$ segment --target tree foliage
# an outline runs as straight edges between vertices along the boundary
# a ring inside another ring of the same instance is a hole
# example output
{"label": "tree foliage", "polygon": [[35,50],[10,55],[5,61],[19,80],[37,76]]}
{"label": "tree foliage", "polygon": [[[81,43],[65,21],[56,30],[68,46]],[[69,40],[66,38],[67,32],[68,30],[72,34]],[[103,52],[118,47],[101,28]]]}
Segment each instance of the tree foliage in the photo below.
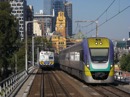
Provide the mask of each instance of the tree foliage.
{"label": "tree foliage", "polygon": [[120,68],[125,71],[130,71],[130,54],[126,55],[123,55],[121,59],[120,60]]}
{"label": "tree foliage", "polygon": [[3,66],[5,73],[7,69],[10,64],[10,60],[8,60],[12,57],[13,53],[17,50],[18,30],[17,32],[18,23],[16,19],[11,13],[12,10],[10,6],[9,2],[0,2],[0,52],[1,56],[0,61],[0,65],[2,68]]}
{"label": "tree foliage", "polygon": [[45,37],[36,37],[35,40],[35,46],[36,44],[38,48],[39,46],[40,50],[45,50],[51,48],[52,48],[52,43],[49,39],[48,41]]}

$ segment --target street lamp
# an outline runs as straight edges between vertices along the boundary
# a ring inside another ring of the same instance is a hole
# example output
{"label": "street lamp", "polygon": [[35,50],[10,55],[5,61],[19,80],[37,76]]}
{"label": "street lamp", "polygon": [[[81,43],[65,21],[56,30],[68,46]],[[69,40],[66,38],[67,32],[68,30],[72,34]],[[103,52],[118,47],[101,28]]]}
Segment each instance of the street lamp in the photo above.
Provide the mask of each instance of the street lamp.
{"label": "street lamp", "polygon": [[32,66],[34,66],[34,39],[36,35],[37,34],[33,34],[32,37]]}
{"label": "street lamp", "polygon": [[28,23],[39,22],[37,21],[25,21],[25,69],[27,73],[28,69],[28,63],[27,60],[28,62],[27,56],[28,58],[27,53],[28,46],[27,41],[27,25]]}
{"label": "street lamp", "polygon": [[[26,73],[28,71],[28,59],[27,58],[29,57],[27,55],[28,44],[27,44],[27,25],[29,23],[39,22],[42,23],[43,21],[38,21],[38,20],[35,20],[35,21],[25,21],[25,70],[26,70]],[[34,63],[33,64],[34,65]],[[34,59],[33,60],[34,60]],[[33,61],[34,62],[34,61]]]}
{"label": "street lamp", "polygon": [[92,22],[96,23],[96,38],[98,35],[98,21],[90,20],[86,20],[88,21],[74,21],[77,22]]}

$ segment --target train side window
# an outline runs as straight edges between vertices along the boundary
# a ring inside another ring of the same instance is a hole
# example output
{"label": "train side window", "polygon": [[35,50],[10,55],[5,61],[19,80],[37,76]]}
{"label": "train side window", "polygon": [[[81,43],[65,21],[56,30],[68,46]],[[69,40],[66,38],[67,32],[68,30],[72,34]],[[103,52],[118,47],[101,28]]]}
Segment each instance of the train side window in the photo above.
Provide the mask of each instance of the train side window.
{"label": "train side window", "polygon": [[65,60],[69,60],[69,53],[66,53]]}
{"label": "train side window", "polygon": [[70,52],[70,60],[72,61],[76,60],[74,58],[74,52]]}
{"label": "train side window", "polygon": [[75,52],[75,56],[74,57],[75,61],[80,61],[80,53],[79,52]]}
{"label": "train side window", "polygon": [[70,60],[73,61],[80,61],[80,52],[70,52]]}
{"label": "train side window", "polygon": [[84,61],[83,54],[83,50],[79,51],[80,53],[80,60],[83,61]]}

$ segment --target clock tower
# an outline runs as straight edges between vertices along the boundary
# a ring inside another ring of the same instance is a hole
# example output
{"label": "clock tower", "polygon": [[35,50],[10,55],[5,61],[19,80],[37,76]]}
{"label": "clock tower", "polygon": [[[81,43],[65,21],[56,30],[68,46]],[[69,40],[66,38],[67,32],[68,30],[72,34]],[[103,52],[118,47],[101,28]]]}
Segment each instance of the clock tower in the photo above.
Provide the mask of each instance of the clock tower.
{"label": "clock tower", "polygon": [[64,37],[66,37],[66,19],[64,15],[64,12],[60,11],[59,13],[58,11],[58,14],[56,22],[56,29],[55,27],[56,32],[62,33],[60,34]]}

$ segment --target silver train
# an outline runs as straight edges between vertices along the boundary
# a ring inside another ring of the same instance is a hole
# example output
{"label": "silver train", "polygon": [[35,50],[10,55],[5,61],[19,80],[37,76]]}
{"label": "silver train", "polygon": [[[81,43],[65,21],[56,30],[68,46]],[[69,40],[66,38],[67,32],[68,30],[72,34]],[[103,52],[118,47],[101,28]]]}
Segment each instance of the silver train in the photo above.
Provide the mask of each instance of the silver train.
{"label": "silver train", "polygon": [[41,68],[50,67],[54,67],[54,52],[48,51],[40,51],[39,56],[39,67]]}
{"label": "silver train", "polygon": [[83,80],[87,83],[113,83],[114,81],[114,50],[112,41],[107,38],[103,37],[92,37],[85,39],[81,42],[74,45],[63,50],[59,53],[59,58],[60,68],[65,71],[73,75],[74,75],[82,80]]}

